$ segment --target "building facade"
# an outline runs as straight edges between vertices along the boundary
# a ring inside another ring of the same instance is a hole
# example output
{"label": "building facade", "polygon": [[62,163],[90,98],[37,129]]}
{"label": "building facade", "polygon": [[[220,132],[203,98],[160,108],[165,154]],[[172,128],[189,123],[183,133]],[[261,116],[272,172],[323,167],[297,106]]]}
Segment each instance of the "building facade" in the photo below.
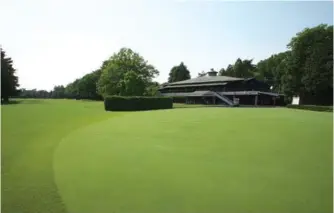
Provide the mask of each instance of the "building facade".
{"label": "building facade", "polygon": [[216,104],[232,106],[239,105],[284,105],[284,97],[277,93],[272,92],[269,85],[254,78],[238,78],[226,76],[217,76],[217,72],[213,71],[209,71],[206,76],[199,77],[192,79],[166,84],[159,89],[160,94],[163,96],[172,97],[174,102],[200,104]]}

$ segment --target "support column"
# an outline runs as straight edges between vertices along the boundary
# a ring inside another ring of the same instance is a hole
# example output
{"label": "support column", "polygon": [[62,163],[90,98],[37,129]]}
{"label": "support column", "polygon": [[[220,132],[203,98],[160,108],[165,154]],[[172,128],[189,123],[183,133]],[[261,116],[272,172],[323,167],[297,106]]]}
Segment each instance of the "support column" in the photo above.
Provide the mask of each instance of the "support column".
{"label": "support column", "polygon": [[274,97],[273,104],[275,107],[276,103],[276,97]]}
{"label": "support column", "polygon": [[213,103],[215,106],[216,102],[216,98],[217,97],[213,96]]}
{"label": "support column", "polygon": [[255,96],[255,101],[254,105],[257,106],[258,102],[258,95]]}

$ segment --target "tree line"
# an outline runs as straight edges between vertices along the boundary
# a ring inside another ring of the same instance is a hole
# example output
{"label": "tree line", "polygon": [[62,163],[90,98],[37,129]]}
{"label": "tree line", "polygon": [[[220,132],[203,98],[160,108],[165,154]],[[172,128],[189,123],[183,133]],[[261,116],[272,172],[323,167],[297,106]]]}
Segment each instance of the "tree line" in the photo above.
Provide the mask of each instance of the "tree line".
{"label": "tree line", "polygon": [[[333,26],[322,24],[312,28],[306,28],[302,31],[296,34],[287,45],[287,51],[271,55],[269,58],[260,61],[255,65],[252,59],[237,59],[234,64],[230,64],[225,68],[218,70],[219,75],[244,78],[255,78],[263,81],[272,86],[273,92],[284,94],[289,103],[294,95],[300,96],[304,104],[333,105]],[[169,82],[185,80],[190,78],[189,72],[184,69],[177,70],[184,73],[176,73],[172,70],[170,74]],[[198,74],[199,77],[205,76],[206,72],[204,71]]]}
{"label": "tree line", "polygon": [[[333,89],[333,26],[322,24],[312,28],[306,28],[302,31],[296,34],[287,45],[287,51],[271,55],[269,58],[262,60],[255,64],[252,59],[243,59],[239,58],[233,63],[217,71],[219,75],[246,78],[256,78],[264,81],[271,85],[273,92],[283,93],[289,102],[294,95],[299,95],[303,99],[305,104],[321,104],[332,105]],[[2,89],[1,97],[2,101],[8,101],[9,97],[18,96],[24,98],[60,98],[81,99],[102,100],[104,96],[109,95],[134,96],[152,96],[156,95],[159,87],[159,83],[152,80],[160,73],[157,69],[146,61],[141,55],[128,48],[123,48],[118,52],[113,54],[109,59],[102,62],[100,68],[75,80],[66,86],[61,85],[55,86],[51,92],[43,90],[17,90],[19,84],[11,58],[5,56],[5,52],[1,49],[1,91]],[[167,82],[173,82],[186,80],[191,78],[190,72],[185,64],[183,62],[171,68]],[[202,77],[206,75],[206,71],[201,71],[197,77]]]}
{"label": "tree line", "polygon": [[103,61],[99,69],[96,70],[77,79],[65,86],[61,85],[55,86],[52,91],[48,92],[44,90],[28,90],[22,89],[20,93],[20,97],[25,98],[60,98],[79,99],[102,100],[105,95],[117,95],[126,96],[130,95],[135,96],[155,96],[159,87],[159,83],[152,80],[160,73],[155,67],[144,60],[144,58],[137,53],[127,48],[122,48],[120,51],[114,54],[107,60]]}

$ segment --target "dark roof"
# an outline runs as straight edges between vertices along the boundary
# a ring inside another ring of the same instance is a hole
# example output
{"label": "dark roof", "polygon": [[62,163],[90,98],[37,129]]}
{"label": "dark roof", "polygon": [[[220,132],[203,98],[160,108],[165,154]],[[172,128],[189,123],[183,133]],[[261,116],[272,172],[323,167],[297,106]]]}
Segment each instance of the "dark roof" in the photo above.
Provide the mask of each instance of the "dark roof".
{"label": "dark roof", "polygon": [[246,80],[242,78],[238,78],[226,76],[201,76],[203,77],[199,77],[182,81],[175,82],[167,84],[170,85],[168,86],[175,85],[187,84],[204,83],[214,83],[224,82],[237,81]]}
{"label": "dark roof", "polygon": [[210,96],[214,96],[213,92],[209,91],[197,91],[193,92],[177,93],[161,93],[162,96],[175,97],[195,97]]}
{"label": "dark roof", "polygon": [[[214,96],[214,92],[210,91],[195,91],[195,92],[177,93],[161,93],[162,96],[175,97],[195,97],[210,96]],[[255,91],[235,91],[231,92],[216,92],[222,95],[257,95],[261,94],[273,96],[280,96],[280,94],[276,93],[265,92]]]}
{"label": "dark roof", "polygon": [[195,84],[179,85],[167,85],[162,88],[183,88],[187,87],[202,86],[213,86],[226,85],[227,83],[228,82],[223,82],[221,83],[211,83],[203,84],[205,83],[199,84]]}

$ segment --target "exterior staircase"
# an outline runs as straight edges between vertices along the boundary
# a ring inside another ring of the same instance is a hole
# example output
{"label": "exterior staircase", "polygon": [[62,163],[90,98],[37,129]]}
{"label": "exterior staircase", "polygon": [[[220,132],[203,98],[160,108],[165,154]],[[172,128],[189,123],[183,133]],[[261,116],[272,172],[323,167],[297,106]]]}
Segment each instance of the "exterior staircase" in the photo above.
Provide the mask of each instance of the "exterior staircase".
{"label": "exterior staircase", "polygon": [[230,99],[223,95],[216,92],[212,91],[214,95],[225,103],[230,106],[234,106],[233,100],[232,102]]}

